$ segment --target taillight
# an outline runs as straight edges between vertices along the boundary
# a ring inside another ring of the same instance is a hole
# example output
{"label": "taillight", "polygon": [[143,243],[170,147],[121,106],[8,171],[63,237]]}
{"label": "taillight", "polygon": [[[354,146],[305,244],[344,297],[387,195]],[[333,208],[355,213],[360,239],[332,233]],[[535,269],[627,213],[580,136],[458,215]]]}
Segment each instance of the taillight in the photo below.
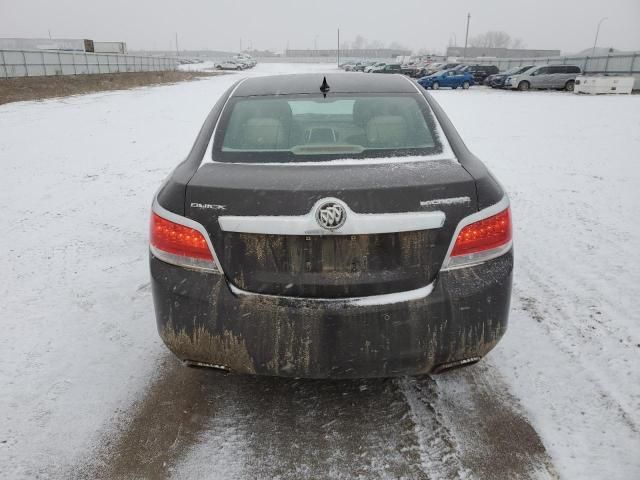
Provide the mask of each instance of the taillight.
{"label": "taillight", "polygon": [[218,271],[213,254],[203,233],[197,229],[169,220],[152,211],[150,229],[150,245],[152,253],[159,259],[169,263],[181,266],[212,271]]}
{"label": "taillight", "polygon": [[459,231],[449,257],[442,268],[456,268],[476,264],[499,256],[505,253],[511,248],[512,240],[512,226],[510,208],[508,207],[498,213],[478,220],[465,226]]}
{"label": "taillight", "polygon": [[485,219],[472,223],[464,227],[459,233],[450,256],[466,255],[496,248],[508,243],[512,237],[512,233],[510,217],[510,209],[508,208],[501,212]]}

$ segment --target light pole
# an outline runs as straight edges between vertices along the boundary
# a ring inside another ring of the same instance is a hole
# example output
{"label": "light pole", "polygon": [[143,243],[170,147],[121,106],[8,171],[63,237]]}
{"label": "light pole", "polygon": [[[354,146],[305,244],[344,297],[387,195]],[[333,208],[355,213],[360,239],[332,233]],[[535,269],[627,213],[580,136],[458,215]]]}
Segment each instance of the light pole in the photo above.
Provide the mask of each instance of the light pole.
{"label": "light pole", "polygon": [[465,43],[464,47],[463,58],[466,58],[466,55],[468,40],[469,27],[470,19],[471,16],[469,12],[468,14],[467,19],[466,33],[465,38]]}
{"label": "light pole", "polygon": [[337,60],[338,68],[340,65],[340,30],[338,27],[337,32]]}
{"label": "light pole", "polygon": [[608,17],[604,17],[600,19],[598,23],[596,33],[591,57],[593,58],[595,54],[595,51],[600,29],[602,22],[608,19]]}

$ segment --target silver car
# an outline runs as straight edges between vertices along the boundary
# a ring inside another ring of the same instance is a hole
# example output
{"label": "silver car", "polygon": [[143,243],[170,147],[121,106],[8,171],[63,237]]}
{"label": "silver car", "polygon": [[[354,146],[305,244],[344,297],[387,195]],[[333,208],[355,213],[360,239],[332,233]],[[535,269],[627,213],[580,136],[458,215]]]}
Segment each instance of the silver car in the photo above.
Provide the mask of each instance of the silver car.
{"label": "silver car", "polygon": [[538,89],[563,89],[569,91],[573,91],[576,77],[581,74],[581,69],[573,65],[547,65],[543,66],[537,66],[517,75],[513,75],[508,77],[505,82],[505,88],[521,90]]}

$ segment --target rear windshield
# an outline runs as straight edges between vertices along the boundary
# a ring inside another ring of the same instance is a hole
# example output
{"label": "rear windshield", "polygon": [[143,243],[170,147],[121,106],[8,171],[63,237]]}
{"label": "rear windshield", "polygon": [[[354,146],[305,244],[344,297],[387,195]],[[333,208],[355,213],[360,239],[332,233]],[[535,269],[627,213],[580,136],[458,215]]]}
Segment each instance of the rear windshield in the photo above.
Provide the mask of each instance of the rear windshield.
{"label": "rear windshield", "polygon": [[395,157],[421,155],[434,155],[442,152],[442,144],[436,132],[434,117],[423,97],[416,94],[330,94],[325,98],[321,95],[260,96],[232,98],[225,109],[216,132],[213,151],[214,160],[226,162],[292,162],[381,157]]}

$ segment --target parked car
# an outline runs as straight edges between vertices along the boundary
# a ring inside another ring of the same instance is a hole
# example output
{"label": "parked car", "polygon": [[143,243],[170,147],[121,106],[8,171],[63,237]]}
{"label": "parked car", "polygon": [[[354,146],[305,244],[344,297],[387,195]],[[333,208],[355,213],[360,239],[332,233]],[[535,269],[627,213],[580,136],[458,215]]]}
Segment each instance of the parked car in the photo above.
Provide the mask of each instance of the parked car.
{"label": "parked car", "polygon": [[422,67],[417,73],[416,71],[416,78],[422,78],[423,76],[427,76],[441,70],[441,68],[443,65],[442,63],[434,62],[430,62]]}
{"label": "parked car", "polygon": [[384,66],[379,68],[373,69],[371,73],[379,73],[388,74],[401,73],[405,73],[401,65],[399,64],[388,64]]}
{"label": "parked car", "polygon": [[500,73],[498,67],[494,65],[468,65],[465,70],[473,76],[476,84],[483,84],[485,79],[490,75],[496,74]]}
{"label": "parked car", "polygon": [[187,364],[244,373],[296,377],[381,377],[439,372],[477,362],[500,341],[508,322],[513,263],[511,218],[508,196],[482,162],[469,152],[440,106],[428,93],[403,76],[342,73],[331,75],[305,74],[246,78],[234,84],[215,104],[186,159],[171,173],[154,198],[151,215],[150,246],[151,287],[159,334],[170,350]]}
{"label": "parked car", "polygon": [[454,89],[460,87],[467,90],[472,85],[474,85],[474,80],[472,75],[468,72],[451,70],[443,70],[434,74],[421,78],[417,81],[422,87],[426,88],[438,89],[442,87],[446,87]]}
{"label": "parked car", "polygon": [[223,61],[215,66],[216,69],[223,70],[241,70],[243,69],[243,65],[235,60],[230,59],[226,59],[228,60]]}
{"label": "parked car", "polygon": [[543,66],[538,66],[516,75],[510,75],[505,81],[505,87],[508,88],[521,90],[538,89],[563,89],[569,91],[574,91],[576,77],[581,74],[580,68],[573,65],[547,65]]}
{"label": "parked car", "polygon": [[372,70],[384,67],[387,64],[384,62],[378,62],[365,68],[364,71],[366,73],[370,73],[373,71]]}
{"label": "parked car", "polygon": [[357,71],[362,72],[368,67],[373,65],[376,63],[373,61],[364,61],[366,62],[361,62],[353,68],[353,71]]}
{"label": "parked car", "polygon": [[533,67],[533,65],[527,65],[523,66],[514,67],[504,72],[490,75],[484,80],[484,84],[493,88],[503,88],[507,77],[513,75],[517,75],[523,73]]}
{"label": "parked car", "polygon": [[414,77],[421,68],[421,66],[416,62],[413,61],[408,63],[401,65],[401,69],[403,74]]}
{"label": "parked car", "polygon": [[364,72],[364,69],[371,66],[372,65],[377,62],[369,61],[365,61],[367,62],[359,62],[353,67],[352,71],[357,72]]}
{"label": "parked car", "polygon": [[441,70],[450,70],[460,66],[464,67],[465,66],[459,63],[447,63],[442,66]]}
{"label": "parked car", "polygon": [[234,56],[232,60],[237,63],[241,65],[242,69],[248,69],[253,67],[253,64],[249,61],[248,60],[238,56]]}
{"label": "parked car", "polygon": [[249,65],[249,69],[257,65],[257,61],[250,55],[245,53],[242,53],[238,55],[233,58],[236,59],[240,61],[241,63],[245,63]]}

